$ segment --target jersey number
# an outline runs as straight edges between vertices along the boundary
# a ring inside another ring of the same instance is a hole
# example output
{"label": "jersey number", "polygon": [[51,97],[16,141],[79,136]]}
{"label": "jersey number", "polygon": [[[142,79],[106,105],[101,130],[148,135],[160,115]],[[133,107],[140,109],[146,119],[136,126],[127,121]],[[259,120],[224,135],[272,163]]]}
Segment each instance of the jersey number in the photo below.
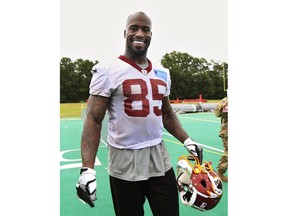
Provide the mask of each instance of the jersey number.
{"label": "jersey number", "polygon": [[[128,80],[123,81],[123,95],[128,98],[124,100],[124,108],[125,112],[128,116],[141,117],[146,117],[150,112],[150,107],[149,100],[145,97],[148,95],[148,91],[147,84],[144,80],[140,79],[132,79]],[[152,92],[152,96],[153,100],[162,100],[164,96],[163,94],[159,93],[158,86],[162,86],[166,87],[166,83],[164,81],[156,79],[150,79],[150,81]],[[142,109],[133,110],[132,107],[132,102],[137,102],[135,101],[140,101],[142,105]],[[160,110],[157,106],[153,106],[153,111],[156,116],[160,116],[162,113],[161,108]],[[140,88],[140,92],[138,93],[132,93],[132,86],[139,86]]]}

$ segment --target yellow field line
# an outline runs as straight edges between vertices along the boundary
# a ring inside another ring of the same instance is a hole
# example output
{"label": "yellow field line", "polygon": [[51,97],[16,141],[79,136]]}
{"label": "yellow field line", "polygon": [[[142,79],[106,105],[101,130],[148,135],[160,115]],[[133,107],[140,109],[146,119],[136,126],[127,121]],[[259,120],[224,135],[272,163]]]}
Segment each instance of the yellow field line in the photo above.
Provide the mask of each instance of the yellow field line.
{"label": "yellow field line", "polygon": [[219,121],[211,120],[196,118],[187,117],[181,116],[177,116],[180,118],[188,119],[200,121],[212,122],[215,123],[220,123],[220,119]]}

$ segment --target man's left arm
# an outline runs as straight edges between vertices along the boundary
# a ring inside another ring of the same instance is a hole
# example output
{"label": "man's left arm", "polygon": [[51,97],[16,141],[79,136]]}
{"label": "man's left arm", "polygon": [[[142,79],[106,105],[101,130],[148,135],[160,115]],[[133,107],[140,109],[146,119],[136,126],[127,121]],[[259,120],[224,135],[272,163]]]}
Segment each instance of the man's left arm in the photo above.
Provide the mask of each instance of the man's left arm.
{"label": "man's left arm", "polygon": [[189,136],[182,126],[177,116],[174,112],[171,106],[170,101],[168,96],[166,97],[164,97],[162,103],[162,115],[164,128],[172,135],[176,138],[181,142],[184,143],[184,142]]}
{"label": "man's left arm", "polygon": [[182,143],[184,143],[184,145],[188,152],[193,155],[199,158],[200,164],[202,163],[203,153],[202,154],[203,151],[201,147],[192,139],[190,137],[184,129],[177,116],[174,112],[170,103],[169,97],[167,96],[163,98],[162,103],[162,115],[164,128],[172,135],[176,138]]}

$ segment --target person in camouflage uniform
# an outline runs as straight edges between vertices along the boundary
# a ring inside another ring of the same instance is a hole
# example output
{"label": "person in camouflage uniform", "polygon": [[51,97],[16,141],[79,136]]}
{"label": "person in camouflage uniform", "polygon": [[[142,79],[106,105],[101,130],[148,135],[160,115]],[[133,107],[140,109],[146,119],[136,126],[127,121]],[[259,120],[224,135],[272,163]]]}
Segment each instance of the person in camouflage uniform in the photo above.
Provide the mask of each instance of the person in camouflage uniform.
{"label": "person in camouflage uniform", "polygon": [[220,177],[222,181],[227,182],[228,182],[228,177],[227,177],[223,174],[227,171],[228,167],[228,97],[225,97],[218,103],[214,111],[214,112],[217,117],[221,117],[221,129],[219,135],[219,137],[221,137],[224,149],[224,153],[220,159],[217,168],[218,172],[218,176]]}

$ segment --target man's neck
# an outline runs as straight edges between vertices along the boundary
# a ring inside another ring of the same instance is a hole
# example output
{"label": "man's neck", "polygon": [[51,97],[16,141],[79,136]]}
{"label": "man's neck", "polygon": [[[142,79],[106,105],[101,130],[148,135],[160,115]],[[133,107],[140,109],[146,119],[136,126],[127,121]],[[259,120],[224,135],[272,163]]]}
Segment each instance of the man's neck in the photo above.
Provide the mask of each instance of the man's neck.
{"label": "man's neck", "polygon": [[146,56],[146,54],[144,55],[139,56],[135,55],[132,55],[126,52],[122,55],[124,56],[131,61],[137,64],[145,64],[149,61],[148,60]]}

